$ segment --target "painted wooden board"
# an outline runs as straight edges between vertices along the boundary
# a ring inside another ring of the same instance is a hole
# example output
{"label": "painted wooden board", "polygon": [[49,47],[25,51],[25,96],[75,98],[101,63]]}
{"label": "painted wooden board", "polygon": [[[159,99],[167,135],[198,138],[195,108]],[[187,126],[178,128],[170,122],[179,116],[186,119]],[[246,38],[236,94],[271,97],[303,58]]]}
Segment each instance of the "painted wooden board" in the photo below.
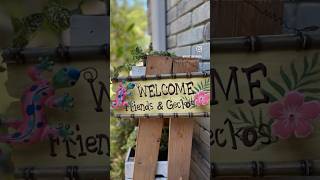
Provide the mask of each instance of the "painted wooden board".
{"label": "painted wooden board", "polygon": [[[160,145],[162,130],[164,122],[164,118],[158,118],[152,119],[148,119],[140,118],[139,121],[138,137],[137,137],[135,158],[133,178],[135,180],[139,180],[141,179],[146,180],[152,180],[155,178]],[[160,61],[163,57],[159,57],[149,56],[146,63],[146,75],[158,74],[165,73],[171,73],[172,69],[172,59],[164,59],[167,61],[162,61],[162,65],[157,67],[159,68],[154,68]],[[148,169],[146,172],[146,168]]]}
{"label": "painted wooden board", "polygon": [[[102,100],[97,106],[90,84],[83,78],[83,71],[78,81],[74,87],[56,90],[56,95],[61,96],[67,93],[74,98],[74,106],[68,112],[58,109],[46,107],[45,112],[50,124],[54,126],[63,123],[71,129],[68,129],[74,133],[67,138],[59,137],[30,145],[15,145],[11,147],[4,143],[0,143],[0,149],[6,154],[10,155],[10,162],[17,167],[64,167],[69,165],[86,166],[108,166],[109,160],[109,122],[105,115],[108,111],[108,99],[107,94],[100,85],[99,80],[107,87],[106,83],[105,68],[105,61],[97,60],[94,59],[89,62],[80,62],[58,63],[53,67],[53,72],[44,72],[46,78],[50,79],[55,72],[61,68],[67,66],[71,66],[79,69],[83,69],[89,66],[95,68],[97,72],[97,77],[93,83],[93,88],[98,98],[101,91],[102,96]],[[26,73],[27,67],[33,64],[15,65],[13,64],[8,66],[8,71],[0,73],[0,113],[2,117],[13,118],[21,118],[20,98],[24,90],[32,83]],[[6,128],[1,125],[0,134],[8,132]],[[98,109],[102,110],[97,112]]]}
{"label": "painted wooden board", "polygon": [[[120,118],[141,117],[204,117],[202,116],[208,117],[210,109],[209,102],[210,82],[209,73],[194,73],[186,74],[182,73],[180,74],[171,74],[155,76],[121,78],[119,78],[113,81],[113,86],[115,88],[116,95],[113,100],[112,105],[114,109],[115,116]],[[121,96],[125,98],[118,98],[121,93],[126,95]]]}
{"label": "painted wooden board", "polygon": [[211,105],[212,116],[211,121],[211,162],[266,161],[293,161],[305,159],[320,159],[319,151],[320,131],[320,62],[318,50],[308,51],[281,51],[250,53],[234,53],[230,54],[218,53],[212,54],[212,64],[214,69],[211,72],[213,105]]}

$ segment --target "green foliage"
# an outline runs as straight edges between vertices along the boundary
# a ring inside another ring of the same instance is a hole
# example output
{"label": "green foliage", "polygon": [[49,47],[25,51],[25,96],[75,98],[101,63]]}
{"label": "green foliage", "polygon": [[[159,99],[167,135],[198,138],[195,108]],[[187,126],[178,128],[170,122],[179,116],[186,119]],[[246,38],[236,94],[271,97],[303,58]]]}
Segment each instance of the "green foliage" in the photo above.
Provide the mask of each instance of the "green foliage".
{"label": "green foliage", "polygon": [[111,118],[110,136],[111,148],[110,158],[111,166],[111,179],[117,179],[121,180],[124,179],[124,164],[126,153],[130,147],[130,146],[135,144],[135,134],[134,129],[135,125],[133,121],[126,119],[125,120],[112,117]]}
{"label": "green foliage", "polygon": [[[112,0],[110,2],[111,17],[110,40],[110,45],[111,77],[116,77],[120,75],[124,76],[128,75],[132,67],[143,60],[143,49],[147,48],[149,43],[149,39],[146,35],[147,29],[147,16],[141,1],[135,0],[130,6],[126,1]],[[120,180],[124,179],[124,166],[126,154],[129,148],[134,147],[136,135],[134,130],[135,126],[135,122],[128,119],[118,119],[111,117],[110,127],[111,155],[110,159],[111,165],[111,179]]]}
{"label": "green foliage", "polygon": [[[53,32],[58,34],[70,27],[70,18],[73,12],[79,13],[79,11],[71,10],[64,7],[63,1],[57,0],[49,0],[48,4],[43,8],[41,12],[34,13],[24,17],[20,18],[15,17],[11,17],[11,20],[14,31],[14,35],[12,43],[12,48],[22,48],[26,46],[32,38],[37,31],[41,29],[45,29]],[[83,0],[78,3],[82,5]]]}
{"label": "green foliage", "polygon": [[271,102],[277,101],[279,94],[282,98],[286,92],[295,90],[307,95],[305,99],[308,101],[313,100],[319,100],[320,98],[315,96],[320,93],[320,88],[314,88],[315,84],[320,82],[320,77],[319,79],[320,72],[319,53],[315,53],[310,60],[306,55],[303,60],[303,66],[302,64],[303,69],[302,73],[298,73],[297,66],[294,61],[290,63],[290,68],[287,74],[282,65],[280,68],[280,76],[283,84],[276,82],[269,78],[267,80],[268,84],[277,92],[278,96],[266,90],[267,89],[262,89],[262,93],[268,96]]}
{"label": "green foliage", "polygon": [[155,51],[151,49],[151,47],[150,46],[148,50],[143,50],[141,47],[137,46],[136,48],[131,51],[132,57],[134,61],[139,61],[147,59],[147,56],[161,56],[176,57],[175,53],[170,52],[166,51]]}
{"label": "green foliage", "polygon": [[194,88],[194,90],[195,92],[204,91],[210,92],[210,79],[206,79],[203,84],[202,80],[199,84],[198,82]]}
{"label": "green foliage", "polygon": [[[110,46],[111,70],[111,77],[117,77],[120,75],[127,76],[133,66],[142,61],[141,56],[143,51],[141,50],[148,47],[149,42],[149,38],[146,34],[147,30],[147,16],[142,4],[142,1],[135,0],[132,4],[128,5],[128,1],[121,1],[111,0],[110,2],[111,18],[110,40],[111,48]],[[141,49],[136,49],[137,46],[142,47]],[[130,53],[136,51],[135,55]]]}

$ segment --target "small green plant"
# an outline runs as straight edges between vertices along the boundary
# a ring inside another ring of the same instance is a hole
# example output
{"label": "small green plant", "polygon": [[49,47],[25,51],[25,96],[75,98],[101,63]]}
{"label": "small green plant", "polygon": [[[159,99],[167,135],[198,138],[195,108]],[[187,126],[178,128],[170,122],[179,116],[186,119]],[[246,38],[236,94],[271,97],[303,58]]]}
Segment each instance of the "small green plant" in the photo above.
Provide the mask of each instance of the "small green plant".
{"label": "small green plant", "polygon": [[151,47],[147,50],[143,50],[141,47],[137,46],[135,48],[131,50],[132,61],[129,62],[131,63],[125,63],[117,67],[114,67],[113,73],[113,77],[118,77],[121,72],[123,71],[127,71],[127,72],[131,71],[133,65],[134,67],[138,62],[143,62],[144,65],[147,58],[147,56],[161,56],[176,57],[176,55],[174,53],[165,51],[153,51]]}

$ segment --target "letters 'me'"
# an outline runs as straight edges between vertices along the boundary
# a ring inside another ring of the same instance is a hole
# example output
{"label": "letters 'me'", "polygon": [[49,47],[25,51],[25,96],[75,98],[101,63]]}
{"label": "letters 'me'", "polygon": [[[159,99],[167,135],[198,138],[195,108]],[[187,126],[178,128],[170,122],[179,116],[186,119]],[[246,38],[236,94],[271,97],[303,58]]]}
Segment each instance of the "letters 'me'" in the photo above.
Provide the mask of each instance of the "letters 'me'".
{"label": "letters 'me'", "polygon": [[[232,67],[229,67],[230,71],[231,71],[228,83],[227,88],[225,88],[222,81],[220,76],[216,70],[215,69],[211,69],[211,84],[213,104],[214,105],[218,104],[218,102],[216,99],[216,85],[217,83],[220,87],[227,101],[229,98],[229,93],[233,82],[236,93],[236,97],[235,102],[236,104],[240,104],[244,103],[244,100],[240,98],[240,94],[237,74],[238,68],[234,66],[230,66]],[[263,98],[261,99],[255,99],[253,92],[254,87],[255,88],[260,88],[260,80],[257,80],[254,82],[251,81],[252,77],[252,75],[258,72],[260,70],[265,78],[267,74],[265,65],[261,63],[259,63],[247,68],[242,68],[242,72],[245,73],[247,79],[250,92],[250,100],[248,101],[251,106],[255,106],[262,103],[268,103],[269,99],[266,95],[263,94]]]}

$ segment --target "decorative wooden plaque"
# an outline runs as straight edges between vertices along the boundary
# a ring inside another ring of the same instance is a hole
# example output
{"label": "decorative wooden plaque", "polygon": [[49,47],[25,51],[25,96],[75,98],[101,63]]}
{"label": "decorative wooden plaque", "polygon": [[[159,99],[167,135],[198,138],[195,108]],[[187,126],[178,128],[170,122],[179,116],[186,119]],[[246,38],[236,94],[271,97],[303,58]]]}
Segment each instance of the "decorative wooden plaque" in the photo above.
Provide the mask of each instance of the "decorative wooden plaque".
{"label": "decorative wooden plaque", "polygon": [[116,94],[113,98],[112,105],[116,117],[123,118],[148,117],[208,117],[210,110],[210,73],[180,73],[178,74],[166,74],[155,76],[129,77],[113,79],[113,90]]}
{"label": "decorative wooden plaque", "polygon": [[211,110],[213,115],[211,121],[211,157],[214,162],[261,161],[294,161],[304,159],[319,159],[320,123],[320,61],[318,51],[273,51],[274,52],[248,53],[220,53],[213,54],[212,60],[213,70],[211,71],[212,83],[212,101]]}
{"label": "decorative wooden plaque", "polygon": [[[51,108],[46,106],[44,111],[49,123],[53,128],[62,123],[71,134],[66,137],[59,136],[54,138],[46,139],[33,144],[22,144],[11,145],[4,143],[0,143],[1,156],[0,161],[3,166],[2,157],[6,157],[9,159],[3,163],[13,164],[16,168],[23,167],[42,167],[46,168],[55,167],[63,167],[71,165],[94,167],[99,166],[107,166],[109,159],[109,122],[105,114],[108,109],[106,106],[109,101],[99,85],[99,81],[106,82],[105,69],[105,61],[91,59],[90,63],[86,62],[58,63],[55,65],[52,73],[45,72],[44,77],[50,81],[54,74],[60,69],[71,66],[82,71],[78,81],[73,87],[60,89],[56,91],[56,96],[62,96],[67,93],[74,98],[74,107],[67,111],[57,108]],[[28,67],[33,64],[9,64],[6,72],[0,73],[0,100],[0,111],[1,117],[13,118],[22,118],[21,105],[20,99],[25,89],[28,89],[33,83],[26,74]],[[103,98],[101,102],[103,106],[98,108],[92,91],[96,91],[98,98],[101,93]],[[15,131],[11,129],[4,126],[0,126],[0,131],[1,135],[5,135]],[[86,70],[88,66],[94,67],[95,73],[89,75]],[[93,90],[83,75],[92,78]],[[0,170],[0,180],[2,174]],[[101,107],[103,110],[98,111]]]}

